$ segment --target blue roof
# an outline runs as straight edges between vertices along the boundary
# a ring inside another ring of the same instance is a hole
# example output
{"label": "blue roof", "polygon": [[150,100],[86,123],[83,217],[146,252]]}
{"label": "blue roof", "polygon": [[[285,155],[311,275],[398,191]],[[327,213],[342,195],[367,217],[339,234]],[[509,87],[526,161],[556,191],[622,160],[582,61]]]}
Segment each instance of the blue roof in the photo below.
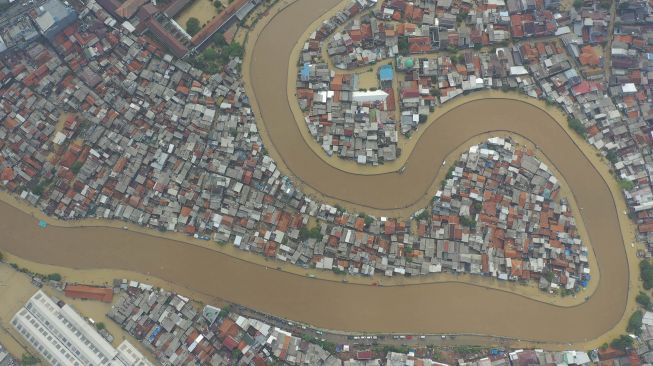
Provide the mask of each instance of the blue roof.
{"label": "blue roof", "polygon": [[302,68],[301,71],[301,77],[302,81],[308,81],[310,76],[310,65],[307,63],[305,63]]}
{"label": "blue roof", "polygon": [[393,80],[393,67],[390,65],[385,65],[381,67],[380,66],[379,72],[380,80],[383,81],[389,81]]}

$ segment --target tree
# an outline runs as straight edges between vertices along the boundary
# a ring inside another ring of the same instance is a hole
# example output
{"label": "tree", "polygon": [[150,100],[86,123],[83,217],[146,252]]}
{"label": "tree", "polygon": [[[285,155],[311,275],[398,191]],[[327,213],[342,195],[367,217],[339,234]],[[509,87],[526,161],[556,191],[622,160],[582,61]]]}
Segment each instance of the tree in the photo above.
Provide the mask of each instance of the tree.
{"label": "tree", "polygon": [[208,62],[211,62],[215,61],[218,57],[218,53],[214,48],[210,47],[208,47],[201,54],[203,59]]}
{"label": "tree", "polygon": [[619,185],[621,189],[628,191],[632,190],[634,187],[634,183],[628,180],[623,179],[619,179],[618,182]]}
{"label": "tree", "polygon": [[633,339],[630,336],[626,335],[622,335],[618,338],[615,338],[610,344],[612,347],[617,349],[624,350],[629,347],[631,347],[633,343]]}
{"label": "tree", "polygon": [[21,358],[21,364],[24,365],[34,365],[39,363],[40,361],[39,359],[32,355],[27,353],[24,353]]}
{"label": "tree", "polygon": [[303,241],[304,240],[311,238],[315,239],[319,241],[322,239],[323,235],[321,234],[321,230],[319,226],[316,226],[308,230],[306,226],[305,226],[300,229],[299,235],[299,239]]}
{"label": "tree", "polygon": [[58,273],[53,273],[48,275],[47,274],[47,279],[53,281],[57,281],[57,282],[62,280],[62,276]]}
{"label": "tree", "polygon": [[187,33],[191,36],[193,36],[198,33],[201,28],[200,23],[198,19],[194,17],[192,17],[187,20],[186,25],[186,29]]}
{"label": "tree", "polygon": [[215,46],[220,47],[227,45],[224,35],[222,32],[216,32],[212,38],[212,40]]}
{"label": "tree", "polygon": [[419,221],[426,220],[430,217],[430,213],[429,209],[424,209],[421,213],[415,216],[415,220]]}
{"label": "tree", "polygon": [[242,57],[244,53],[244,48],[237,42],[232,42],[227,48],[227,53],[230,58],[238,57]]}
{"label": "tree", "polygon": [[456,17],[457,23],[462,23],[466,21],[468,14],[468,13],[463,11],[463,12],[458,13]]}
{"label": "tree", "polygon": [[584,5],[584,1],[582,0],[574,0],[573,5],[576,10],[578,10]]}
{"label": "tree", "polygon": [[606,157],[612,164],[616,164],[618,161],[618,156],[615,151],[614,149],[607,151]]}
{"label": "tree", "polygon": [[81,161],[77,161],[71,165],[71,171],[75,174],[79,173],[80,170],[83,164]]}
{"label": "tree", "polygon": [[466,216],[460,216],[460,221],[461,225],[471,228],[473,228],[476,226],[476,222],[473,218]]}
{"label": "tree", "polygon": [[231,354],[232,358],[233,361],[240,359],[242,352],[238,349],[237,348],[233,350]]}
{"label": "tree", "polygon": [[653,267],[648,260],[644,259],[639,263],[640,271],[640,276],[643,282],[644,289],[648,290],[653,288]]}
{"label": "tree", "polygon": [[641,310],[638,310],[633,313],[629,319],[627,327],[627,331],[634,334],[639,336],[640,335],[642,331],[641,329],[642,325],[643,313]]}
{"label": "tree", "polygon": [[102,322],[99,322],[95,324],[96,329],[99,331],[105,329],[106,329],[106,325]]}
{"label": "tree", "polygon": [[403,36],[399,38],[398,43],[398,47],[400,55],[405,56],[409,54],[409,44],[408,37]]}
{"label": "tree", "polygon": [[4,256],[2,252],[0,252],[0,262],[3,262],[4,260]]}
{"label": "tree", "polygon": [[643,308],[647,309],[649,308],[651,304],[651,300],[649,296],[645,293],[640,291],[636,298],[637,303],[641,305]]}
{"label": "tree", "polygon": [[572,117],[568,118],[568,126],[582,137],[585,138],[586,136],[586,129],[580,120],[577,119]]}

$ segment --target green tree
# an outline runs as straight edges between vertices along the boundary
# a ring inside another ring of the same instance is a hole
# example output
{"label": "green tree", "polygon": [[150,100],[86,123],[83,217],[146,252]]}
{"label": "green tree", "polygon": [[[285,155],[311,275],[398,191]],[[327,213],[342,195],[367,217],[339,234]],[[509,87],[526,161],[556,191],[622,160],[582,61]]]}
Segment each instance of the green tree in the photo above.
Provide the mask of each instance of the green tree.
{"label": "green tree", "polygon": [[212,40],[215,46],[220,47],[226,46],[227,44],[223,33],[221,32],[216,32],[212,38]]}
{"label": "green tree", "polygon": [[232,42],[227,48],[227,53],[230,58],[239,57],[243,58],[242,57],[244,53],[244,49],[240,43],[236,42]]}
{"label": "green tree", "polygon": [[[365,226],[368,226],[372,224],[374,220],[374,218],[368,215],[366,215],[364,219],[365,221]],[[1,261],[1,256],[0,259]]]}
{"label": "green tree", "polygon": [[653,267],[648,260],[645,259],[640,262],[639,266],[640,270],[640,276],[643,282],[644,289],[648,290],[653,288]]}
{"label": "green tree", "polygon": [[572,117],[568,118],[568,126],[582,137],[585,138],[586,136],[586,129],[580,120],[577,119]]}
{"label": "green tree", "polygon": [[461,225],[471,228],[473,228],[476,226],[476,222],[473,218],[466,216],[460,216],[460,221]]}
{"label": "green tree", "polygon": [[236,349],[233,350],[231,354],[232,358],[233,361],[240,359],[240,358],[242,354],[240,350],[236,348]]}
{"label": "green tree", "polygon": [[47,275],[47,279],[53,281],[60,281],[62,280],[62,276],[58,273],[54,273]]}
{"label": "green tree", "polygon": [[630,336],[626,335],[622,335],[618,338],[615,338],[610,344],[612,347],[617,349],[624,350],[629,347],[631,347],[633,343],[633,339]]}
{"label": "green tree", "polygon": [[74,174],[78,174],[83,164],[83,162],[77,161],[71,165],[71,170]]}
{"label": "green tree", "polygon": [[200,23],[198,19],[194,17],[192,17],[187,20],[186,25],[186,30],[189,35],[193,36],[198,33],[201,28]]}
{"label": "green tree", "polygon": [[2,252],[0,252],[0,262],[3,262],[4,260],[4,256]]}
{"label": "green tree", "polygon": [[217,51],[213,48],[212,47],[208,47],[201,54],[203,59],[208,62],[212,62],[216,60],[217,60],[218,56],[219,56]]}
{"label": "green tree", "polygon": [[399,38],[398,43],[398,47],[400,55],[405,56],[409,54],[409,44],[408,37],[403,36]]}
{"label": "green tree", "polygon": [[574,0],[573,5],[576,10],[578,10],[583,6],[584,2],[583,0]]}
{"label": "green tree", "polygon": [[625,190],[628,191],[632,190],[634,187],[634,183],[630,181],[623,179],[619,179],[618,182],[620,188]]}
{"label": "green tree", "polygon": [[99,322],[95,324],[96,329],[99,331],[105,329],[106,329],[106,325],[102,322]]}
{"label": "green tree", "polygon": [[30,365],[35,365],[39,363],[40,361],[39,359],[32,355],[27,353],[24,353],[21,358],[21,364],[29,366]]}
{"label": "green tree", "polygon": [[305,226],[300,229],[299,238],[301,240],[305,240],[311,238],[318,240],[318,241],[322,239],[323,235],[321,234],[321,230],[319,226],[316,226],[308,230],[306,226]]}
{"label": "green tree", "polygon": [[627,331],[636,335],[640,335],[642,331],[641,329],[642,325],[643,313],[641,310],[638,310],[633,313],[629,319],[627,327]]}
{"label": "green tree", "polygon": [[649,296],[645,293],[640,291],[636,298],[637,303],[639,304],[646,309],[648,309],[649,308],[651,304],[651,300]]}

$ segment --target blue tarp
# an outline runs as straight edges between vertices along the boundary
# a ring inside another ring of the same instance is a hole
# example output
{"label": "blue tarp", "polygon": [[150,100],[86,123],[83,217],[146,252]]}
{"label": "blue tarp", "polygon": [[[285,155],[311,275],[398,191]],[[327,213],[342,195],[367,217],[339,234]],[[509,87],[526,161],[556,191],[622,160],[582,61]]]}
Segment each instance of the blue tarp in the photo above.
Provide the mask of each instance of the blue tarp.
{"label": "blue tarp", "polygon": [[40,226],[38,227],[45,228],[46,228],[48,224],[44,220],[40,220],[38,224]]}

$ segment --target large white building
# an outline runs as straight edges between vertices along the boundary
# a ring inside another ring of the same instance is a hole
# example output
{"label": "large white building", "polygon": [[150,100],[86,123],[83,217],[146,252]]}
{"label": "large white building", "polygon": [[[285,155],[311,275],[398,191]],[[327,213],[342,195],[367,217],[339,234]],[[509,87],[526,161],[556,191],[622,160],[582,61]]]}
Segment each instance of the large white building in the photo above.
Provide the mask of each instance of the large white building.
{"label": "large white building", "polygon": [[126,340],[116,349],[109,343],[83,318],[69,305],[60,306],[39,289],[12,319],[12,325],[41,355],[44,360],[55,366],[98,366],[102,365],[115,366],[149,366],[152,364]]}

